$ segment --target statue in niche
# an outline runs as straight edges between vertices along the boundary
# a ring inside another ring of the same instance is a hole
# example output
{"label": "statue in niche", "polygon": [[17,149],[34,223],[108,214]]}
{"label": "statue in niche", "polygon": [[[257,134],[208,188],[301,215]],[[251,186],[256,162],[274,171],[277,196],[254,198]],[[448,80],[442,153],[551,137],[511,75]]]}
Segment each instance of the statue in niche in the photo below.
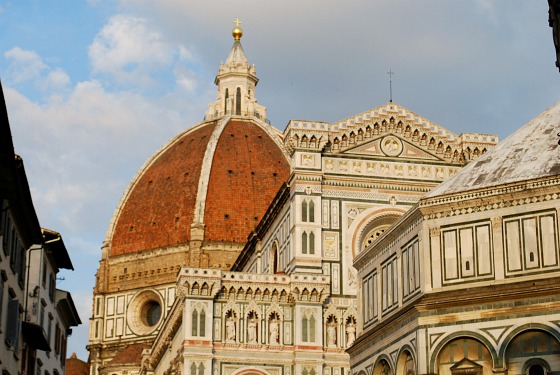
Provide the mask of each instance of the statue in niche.
{"label": "statue in niche", "polygon": [[356,329],[355,325],[352,320],[346,327],[346,343],[347,347],[350,347],[353,343],[355,341],[356,335]]}
{"label": "statue in niche", "polygon": [[230,317],[227,318],[226,323],[226,339],[229,341],[235,341],[236,337],[236,330],[234,318],[230,316]]}
{"label": "statue in niche", "polygon": [[336,324],[334,321],[327,324],[327,344],[329,347],[336,346]]}
{"label": "statue in niche", "polygon": [[257,323],[255,319],[251,317],[248,322],[248,343],[257,343]]}
{"label": "statue in niche", "polygon": [[273,318],[269,321],[269,343],[272,344],[278,344],[279,342],[279,324],[277,319]]}

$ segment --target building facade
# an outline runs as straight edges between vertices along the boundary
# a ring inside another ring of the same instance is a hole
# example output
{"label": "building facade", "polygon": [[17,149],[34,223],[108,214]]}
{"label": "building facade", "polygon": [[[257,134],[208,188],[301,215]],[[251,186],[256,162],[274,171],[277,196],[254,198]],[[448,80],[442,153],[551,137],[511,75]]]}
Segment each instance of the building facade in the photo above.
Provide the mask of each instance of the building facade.
{"label": "building facade", "polygon": [[89,342],[91,374],[155,373],[212,374],[346,374],[349,370],[349,355],[344,351],[354,343],[359,316],[356,300],[359,279],[352,260],[424,195],[498,142],[495,136],[465,133],[455,134],[392,102],[334,123],[292,120],[281,134],[266,121],[266,108],[256,102],[255,90],[258,79],[241,46],[241,29],[235,28],[233,49],[217,74],[218,99],[209,105],[205,120],[176,137],[145,164],[125,192],[110,224],[97,277]]}
{"label": "building facade", "polygon": [[450,179],[433,190],[354,260],[359,276],[359,337],[349,350],[353,374],[509,374],[554,374],[560,372],[560,298],[560,256],[558,219],[560,212],[560,149],[556,136],[560,115],[560,102],[546,111]]}
{"label": "building facade", "polygon": [[59,233],[41,228],[34,208],[22,159],[15,154],[3,94],[0,86],[1,103],[0,140],[0,245],[1,249],[0,254],[0,370],[3,375],[28,374],[62,375],[65,371],[66,343],[72,327],[81,323],[70,294],[62,290],[56,289],[56,276],[60,269],[73,269],[67,250]]}

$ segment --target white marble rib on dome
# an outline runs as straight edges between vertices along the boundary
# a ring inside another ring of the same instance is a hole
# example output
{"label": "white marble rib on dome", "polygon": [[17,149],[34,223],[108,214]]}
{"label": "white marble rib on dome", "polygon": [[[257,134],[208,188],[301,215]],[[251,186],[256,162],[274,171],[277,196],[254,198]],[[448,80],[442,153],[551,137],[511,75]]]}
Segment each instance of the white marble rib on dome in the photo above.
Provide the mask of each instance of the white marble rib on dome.
{"label": "white marble rib on dome", "polygon": [[550,176],[560,175],[560,145],[558,145],[560,128],[560,102],[558,102],[484,154],[467,166],[454,176],[431,191],[426,197],[432,197],[464,191],[495,186],[519,181],[528,180]]}

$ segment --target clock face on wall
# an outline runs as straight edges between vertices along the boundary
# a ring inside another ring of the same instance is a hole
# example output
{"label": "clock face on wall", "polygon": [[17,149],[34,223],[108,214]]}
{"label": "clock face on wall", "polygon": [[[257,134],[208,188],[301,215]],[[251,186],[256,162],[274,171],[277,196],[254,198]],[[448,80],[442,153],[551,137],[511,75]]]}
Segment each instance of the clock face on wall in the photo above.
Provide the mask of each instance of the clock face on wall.
{"label": "clock face on wall", "polygon": [[402,152],[403,148],[403,146],[401,140],[393,136],[386,136],[388,137],[384,137],[381,141],[381,148],[384,153],[388,156],[397,156]]}

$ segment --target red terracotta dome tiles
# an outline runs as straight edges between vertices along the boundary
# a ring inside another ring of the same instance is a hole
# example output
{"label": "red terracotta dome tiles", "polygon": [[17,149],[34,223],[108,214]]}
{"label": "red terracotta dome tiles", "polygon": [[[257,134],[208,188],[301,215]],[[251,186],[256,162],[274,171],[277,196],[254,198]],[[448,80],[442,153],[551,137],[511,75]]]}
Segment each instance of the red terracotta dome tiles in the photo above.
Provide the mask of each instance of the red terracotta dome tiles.
{"label": "red terracotta dome tiles", "polygon": [[205,240],[241,243],[245,243],[249,234],[259,222],[280,187],[289,177],[290,167],[280,148],[263,129],[249,121],[232,120],[227,125],[221,135],[214,156],[209,180],[205,214]]}
{"label": "red terracotta dome tiles", "polygon": [[215,127],[215,122],[187,132],[177,139],[149,165],[133,187],[128,197],[124,203],[116,224],[112,239],[110,255],[118,255],[165,246],[174,245],[187,242],[190,238],[190,229],[193,219],[193,215],[201,169],[202,161],[209,139]]}

